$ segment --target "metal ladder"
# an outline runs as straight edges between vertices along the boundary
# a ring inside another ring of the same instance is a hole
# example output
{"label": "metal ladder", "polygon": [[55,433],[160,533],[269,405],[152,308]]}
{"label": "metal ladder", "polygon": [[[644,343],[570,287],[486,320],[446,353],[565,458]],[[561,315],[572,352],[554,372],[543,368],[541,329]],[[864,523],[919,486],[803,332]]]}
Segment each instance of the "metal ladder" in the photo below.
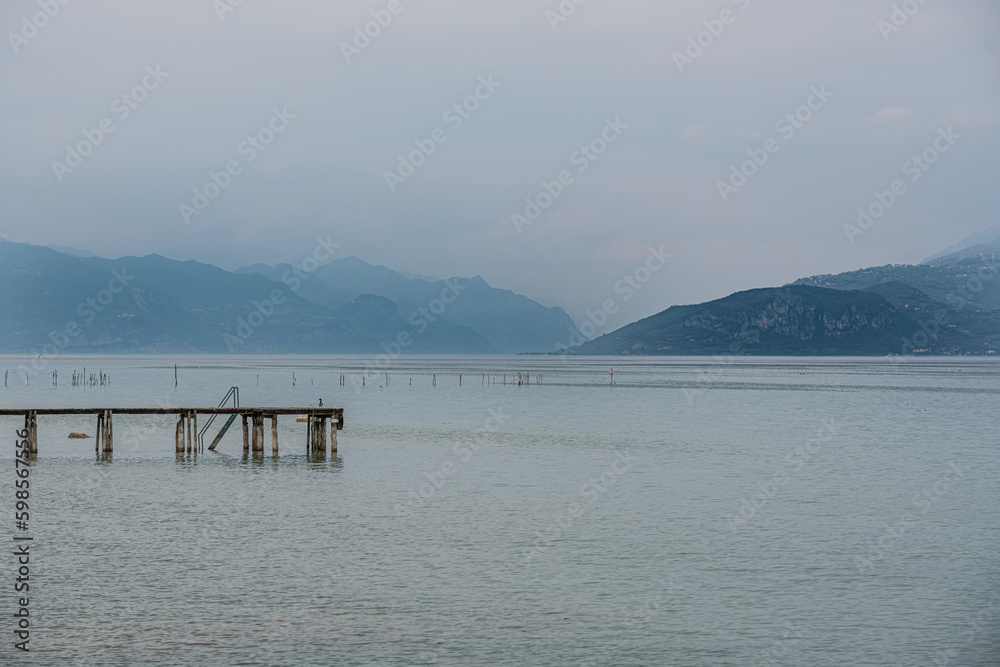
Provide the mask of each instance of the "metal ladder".
{"label": "metal ladder", "polygon": [[[222,439],[232,424],[239,415],[233,413],[229,418],[211,444],[209,450],[213,451]],[[232,398],[234,407],[239,407],[239,388],[236,386],[232,386],[218,406],[221,408]],[[198,442],[203,448],[204,444],[204,436],[219,415],[213,414],[207,421],[202,429],[198,432]]]}

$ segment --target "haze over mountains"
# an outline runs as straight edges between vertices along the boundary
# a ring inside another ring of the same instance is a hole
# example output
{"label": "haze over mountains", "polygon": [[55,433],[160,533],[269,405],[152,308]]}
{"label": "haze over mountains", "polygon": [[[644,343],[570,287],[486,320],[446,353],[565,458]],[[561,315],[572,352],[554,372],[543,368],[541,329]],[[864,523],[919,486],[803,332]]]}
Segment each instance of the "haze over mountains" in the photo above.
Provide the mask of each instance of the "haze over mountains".
{"label": "haze over mountains", "polygon": [[930,264],[947,257],[953,260],[962,257],[967,257],[996,251],[1000,250],[1000,225],[995,225],[985,230],[972,235],[958,243],[922,261],[921,264]]}
{"label": "haze over mountains", "polygon": [[[82,251],[0,242],[0,302],[4,315],[0,329],[0,352],[166,353],[463,354],[556,353],[584,339],[563,309],[546,307],[522,295],[489,286],[481,277],[441,279],[407,275],[351,257],[310,264],[250,265],[231,272],[199,262],[171,260],[158,255],[105,259]],[[996,257],[1000,247],[1000,227],[994,227],[918,264],[880,266],[834,275],[814,275],[781,288],[752,289],[702,304],[676,306],[567,350],[576,355],[804,355],[993,354],[1000,345],[1000,275]]]}
{"label": "haze over mountains", "polygon": [[310,272],[284,265],[273,268],[258,265],[233,272],[193,261],[179,262],[155,255],[114,259],[75,256],[44,247],[7,242],[0,243],[0,305],[4,314],[0,331],[0,350],[6,353],[40,352],[47,346],[77,353],[180,353],[469,354],[549,352],[578,332],[571,319],[561,308],[546,308],[528,298],[491,287],[481,278],[432,281],[408,277],[354,258],[334,260]]}

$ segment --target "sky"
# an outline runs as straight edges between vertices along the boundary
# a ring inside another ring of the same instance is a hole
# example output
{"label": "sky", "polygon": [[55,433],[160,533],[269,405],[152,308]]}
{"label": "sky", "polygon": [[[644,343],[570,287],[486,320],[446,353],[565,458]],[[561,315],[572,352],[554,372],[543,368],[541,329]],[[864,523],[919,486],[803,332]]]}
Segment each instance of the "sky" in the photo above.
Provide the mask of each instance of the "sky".
{"label": "sky", "polygon": [[[318,237],[339,244],[338,253],[420,276],[483,276],[488,282],[567,309],[578,322],[611,299],[617,306],[606,328],[614,328],[674,305],[718,298],[742,289],[785,284],[802,276],[920,260],[998,222],[1000,134],[1000,4],[990,0],[687,1],[619,0],[370,0],[351,2],[232,0],[117,1],[7,0],[0,5],[0,182],[0,234],[13,241],[74,247],[111,257],[155,253],[233,268],[254,263],[296,262],[313,254]],[[640,288],[619,289],[626,275]]]}

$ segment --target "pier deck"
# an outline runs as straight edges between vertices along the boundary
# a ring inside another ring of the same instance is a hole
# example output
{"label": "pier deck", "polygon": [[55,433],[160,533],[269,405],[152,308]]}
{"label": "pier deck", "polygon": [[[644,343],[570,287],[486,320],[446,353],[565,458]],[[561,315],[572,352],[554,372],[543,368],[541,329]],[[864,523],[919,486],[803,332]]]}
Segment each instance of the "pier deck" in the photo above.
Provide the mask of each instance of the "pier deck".
{"label": "pier deck", "polygon": [[244,451],[264,452],[264,418],[271,418],[272,451],[278,454],[277,417],[283,415],[306,416],[306,440],[308,453],[326,453],[327,421],[330,423],[331,454],[337,454],[337,432],[344,428],[344,410],[340,407],[219,407],[194,408],[173,407],[161,408],[8,408],[0,409],[0,416],[23,416],[29,453],[38,453],[37,416],[97,416],[97,424],[95,450],[107,454],[113,453],[113,415],[176,415],[179,419],[176,427],[175,442],[177,453],[196,453],[204,449],[203,435],[208,426],[199,434],[197,424],[198,415],[209,415],[211,420],[220,415],[230,416],[208,449],[213,451],[237,416],[242,418]]}

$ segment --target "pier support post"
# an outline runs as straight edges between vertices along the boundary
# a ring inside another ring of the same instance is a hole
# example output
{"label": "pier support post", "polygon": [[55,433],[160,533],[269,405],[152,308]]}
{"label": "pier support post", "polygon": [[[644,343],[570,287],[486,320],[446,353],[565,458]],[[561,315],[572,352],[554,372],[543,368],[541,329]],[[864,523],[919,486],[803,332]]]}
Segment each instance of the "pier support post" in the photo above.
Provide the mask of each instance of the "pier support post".
{"label": "pier support post", "polygon": [[175,448],[177,453],[182,454],[184,453],[184,435],[185,429],[184,420],[184,416],[182,413],[178,418],[175,435]]}
{"label": "pier support post", "polygon": [[38,450],[37,421],[37,411],[30,411],[26,418],[26,429],[28,432],[28,437],[29,453],[37,456]]}
{"label": "pier support post", "polygon": [[307,418],[306,436],[307,434],[307,454],[311,454],[313,447],[313,434],[312,430],[313,426],[313,418],[311,414]]}
{"label": "pier support post", "polygon": [[249,439],[248,420],[246,414],[242,414],[243,442],[243,449],[244,453],[249,452]]}
{"label": "pier support post", "polygon": [[264,448],[264,428],[263,426],[264,418],[262,413],[253,413],[253,453],[263,452]]}
{"label": "pier support post", "polygon": [[272,452],[273,456],[277,456],[279,451],[278,439],[277,422],[277,415],[271,415],[271,425],[272,447]]}
{"label": "pier support post", "polygon": [[95,454],[100,455],[102,443],[102,437],[104,426],[104,413],[98,413],[97,418],[97,423],[95,437]]}
{"label": "pier support post", "polygon": [[326,430],[327,422],[327,417],[319,417],[319,443],[318,451],[325,456],[327,449],[327,434]]}
{"label": "pier support post", "polygon": [[338,428],[339,420],[336,418],[331,418],[331,455],[336,458],[338,450]]}
{"label": "pier support post", "polygon": [[197,418],[197,412],[193,410],[192,414],[193,422],[193,449],[194,453],[199,453],[200,447]]}
{"label": "pier support post", "polygon": [[103,454],[107,452],[108,426],[107,419],[108,421],[107,411],[103,411],[101,414],[101,453]]}
{"label": "pier support post", "polygon": [[193,444],[192,423],[192,413],[188,411],[186,422],[186,453],[191,454],[193,450],[192,442]]}
{"label": "pier support post", "polygon": [[104,444],[103,451],[108,454],[113,453],[113,419],[111,410],[106,410],[104,418]]}

